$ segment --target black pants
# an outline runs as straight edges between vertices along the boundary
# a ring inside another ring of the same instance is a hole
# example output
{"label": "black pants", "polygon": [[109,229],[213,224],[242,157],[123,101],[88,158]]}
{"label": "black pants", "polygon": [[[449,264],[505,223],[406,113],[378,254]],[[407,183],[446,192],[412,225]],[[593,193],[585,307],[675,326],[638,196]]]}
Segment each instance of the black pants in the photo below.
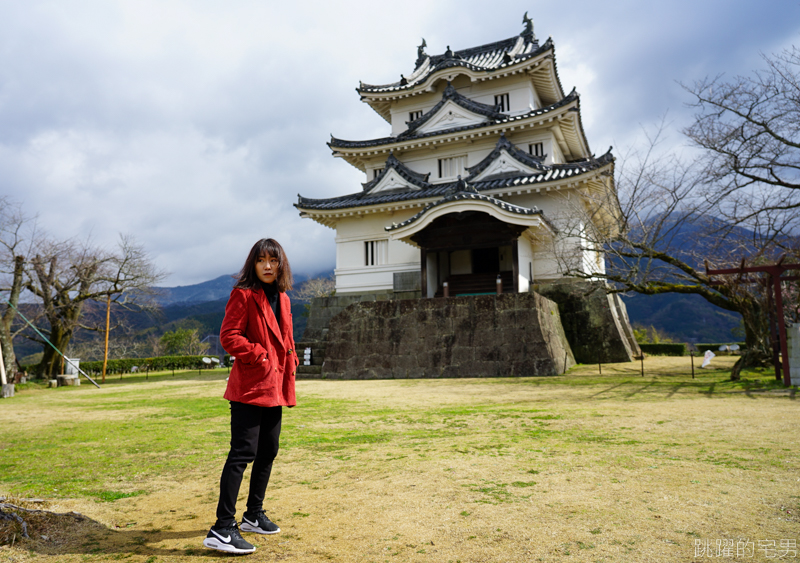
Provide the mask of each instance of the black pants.
{"label": "black pants", "polygon": [[278,453],[282,414],[282,407],[262,407],[231,401],[231,435],[230,450],[220,480],[220,496],[216,514],[217,518],[216,526],[226,527],[236,523],[236,502],[245,469],[248,463],[253,462],[247,505],[247,512],[254,512],[263,508],[263,503],[272,468],[273,461]]}

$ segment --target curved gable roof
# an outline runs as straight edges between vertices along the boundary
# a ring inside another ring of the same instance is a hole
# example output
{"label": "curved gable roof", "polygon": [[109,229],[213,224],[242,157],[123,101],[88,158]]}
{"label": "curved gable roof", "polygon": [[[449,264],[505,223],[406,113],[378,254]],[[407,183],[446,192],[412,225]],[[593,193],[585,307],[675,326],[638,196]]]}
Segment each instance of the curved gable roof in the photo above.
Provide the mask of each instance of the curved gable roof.
{"label": "curved gable roof", "polygon": [[407,122],[409,128],[397,136],[400,139],[414,136],[416,131],[423,127],[433,119],[449,101],[471,113],[486,117],[486,121],[491,120],[502,120],[507,116],[500,111],[498,107],[474,101],[458,93],[449,81],[443,93],[442,99],[427,112],[417,119],[413,121]]}
{"label": "curved gable roof", "polygon": [[[375,188],[379,186],[392,171],[396,172],[404,182],[419,189],[425,189],[432,186],[428,181],[430,173],[426,174],[418,173],[411,170],[390,153],[384,168],[378,176],[369,182],[362,184],[364,195],[371,193]],[[389,190],[379,190],[383,192]]]}
{"label": "curved gable roof", "polygon": [[[414,130],[408,130],[398,135],[362,141],[354,141],[341,139],[331,136],[331,140],[327,145],[333,150],[338,148],[349,149],[355,149],[387,145],[400,142],[440,135],[444,135],[509,122],[518,121],[532,117],[537,117],[556,110],[579,99],[579,95],[575,89],[559,101],[551,105],[535,109],[519,115],[510,115],[498,112],[496,117],[487,116],[487,120],[481,123],[466,125],[460,125],[453,128],[426,132],[417,132],[421,123],[416,126]],[[472,101],[456,93],[457,95],[475,105],[470,107],[482,106],[486,108],[493,107]],[[426,116],[421,117],[412,124]],[[433,109],[427,115],[432,113]]]}
{"label": "curved gable roof", "polygon": [[550,168],[543,164],[543,157],[533,156],[519,149],[513,144],[502,134],[495,147],[490,154],[485,157],[482,161],[475,165],[467,168],[469,175],[465,180],[472,181],[476,179],[493,164],[505,154],[522,165],[516,167],[515,171],[504,172],[488,175],[482,178],[483,180],[508,176],[520,176],[519,170],[538,171],[543,174]]}
{"label": "curved gable roof", "polygon": [[460,67],[477,73],[490,73],[510,67],[552,49],[554,44],[550,38],[541,46],[534,36],[523,33],[519,36],[458,51],[452,51],[448,48],[444,54],[431,56],[418,60],[418,64],[413,74],[407,78],[401,76],[401,80],[390,84],[376,85],[360,83],[357,90],[360,94],[397,93],[414,89],[439,71]]}

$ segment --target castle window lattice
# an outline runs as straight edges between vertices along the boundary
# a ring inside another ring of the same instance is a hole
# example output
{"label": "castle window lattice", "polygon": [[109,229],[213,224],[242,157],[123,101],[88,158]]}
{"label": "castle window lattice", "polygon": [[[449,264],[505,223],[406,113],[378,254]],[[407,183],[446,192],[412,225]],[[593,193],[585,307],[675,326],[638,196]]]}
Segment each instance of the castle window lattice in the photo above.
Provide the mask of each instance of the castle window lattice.
{"label": "castle window lattice", "polygon": [[365,257],[365,266],[376,266],[386,264],[388,261],[388,240],[385,239],[381,240],[364,241]]}
{"label": "castle window lattice", "polygon": [[535,143],[529,144],[529,151],[530,155],[540,157],[544,156],[544,147],[543,143],[539,142],[540,143]]}
{"label": "castle window lattice", "polygon": [[422,117],[424,111],[420,110],[418,111],[411,111],[409,114],[409,121],[414,121]]}
{"label": "castle window lattice", "polygon": [[494,95],[494,102],[496,106],[499,106],[499,112],[506,112],[510,110],[510,104],[509,93],[502,93],[504,94]]}
{"label": "castle window lattice", "polygon": [[454,157],[439,159],[438,162],[438,178],[455,178],[460,175],[465,175],[465,170],[467,162],[467,157],[463,155]]}

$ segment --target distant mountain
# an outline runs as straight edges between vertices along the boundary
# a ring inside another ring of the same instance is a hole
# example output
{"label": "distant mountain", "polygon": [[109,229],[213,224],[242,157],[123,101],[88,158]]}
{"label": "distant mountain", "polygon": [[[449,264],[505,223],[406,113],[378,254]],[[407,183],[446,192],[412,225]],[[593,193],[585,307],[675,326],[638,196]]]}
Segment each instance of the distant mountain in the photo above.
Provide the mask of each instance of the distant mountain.
{"label": "distant mountain", "polygon": [[214,279],[189,286],[165,287],[153,287],[157,292],[156,300],[160,306],[165,307],[179,303],[184,305],[198,303],[203,303],[227,299],[235,282],[235,278],[231,275],[224,275]]}
{"label": "distant mountain", "polygon": [[714,306],[699,295],[691,295],[672,293],[655,295],[633,294],[626,295],[623,299],[626,305],[630,321],[633,325],[648,328],[652,326],[679,342],[702,343],[712,342],[717,343],[733,342],[737,340],[732,334],[732,330],[740,325],[741,315]]}
{"label": "distant mountain", "polygon": [[[157,292],[156,300],[159,305],[164,308],[174,305],[190,305],[222,300],[226,302],[236,281],[235,275],[223,275],[211,280],[187,286],[165,287],[153,287]],[[311,275],[305,274],[294,274],[295,289],[299,289],[305,281],[313,278],[324,277],[330,277],[334,274],[332,270]]]}

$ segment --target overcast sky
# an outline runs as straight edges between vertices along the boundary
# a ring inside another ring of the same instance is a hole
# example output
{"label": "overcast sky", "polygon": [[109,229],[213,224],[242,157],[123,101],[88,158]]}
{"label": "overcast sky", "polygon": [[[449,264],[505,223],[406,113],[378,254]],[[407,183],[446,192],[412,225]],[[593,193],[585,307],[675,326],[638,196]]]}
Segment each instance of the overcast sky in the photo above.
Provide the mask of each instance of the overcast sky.
{"label": "overcast sky", "polygon": [[390,127],[354,92],[359,80],[375,84],[392,82],[413,71],[417,45],[424,36],[429,55],[476,46],[520,34],[522,14],[528,11],[540,41],[553,37],[559,74],[565,89],[578,88],[586,133],[593,151],[600,155],[612,144],[618,156],[666,113],[675,131],[671,142],[682,142],[677,131],[690,115],[684,105],[689,99],[678,83],[718,74],[746,74],[762,66],[761,56],[800,42],[800,1],[676,0],[665,2],[574,0],[570,2],[405,0],[401,2],[351,1],[189,0],[75,1],[0,0],[0,193],[20,202],[28,214],[38,214],[40,227],[58,237],[91,236],[99,244],[112,246],[120,233],[132,234],[169,275],[163,286],[193,284],[237,271],[255,240],[273,236],[285,246],[295,272],[311,274],[334,267],[334,231],[299,216],[294,206],[298,193],[308,197],[330,197],[358,191],[364,176],[344,161],[333,158],[326,144],[331,135],[356,140],[389,135]]}

